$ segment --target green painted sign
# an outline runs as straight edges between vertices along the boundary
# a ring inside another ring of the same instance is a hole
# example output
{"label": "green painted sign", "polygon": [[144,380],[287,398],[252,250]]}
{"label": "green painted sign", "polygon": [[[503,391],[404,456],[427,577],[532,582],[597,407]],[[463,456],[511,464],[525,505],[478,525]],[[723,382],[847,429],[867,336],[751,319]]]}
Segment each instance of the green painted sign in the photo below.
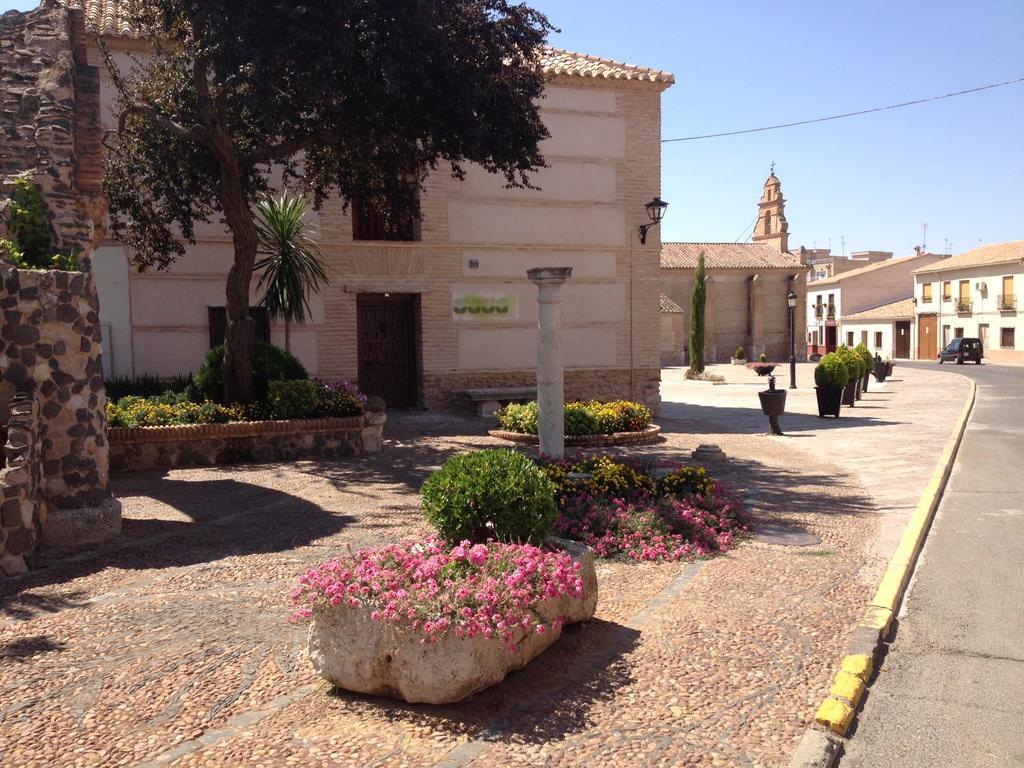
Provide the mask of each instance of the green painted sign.
{"label": "green painted sign", "polygon": [[457,320],[478,321],[497,321],[518,319],[518,296],[514,293],[465,293],[453,295],[453,319]]}

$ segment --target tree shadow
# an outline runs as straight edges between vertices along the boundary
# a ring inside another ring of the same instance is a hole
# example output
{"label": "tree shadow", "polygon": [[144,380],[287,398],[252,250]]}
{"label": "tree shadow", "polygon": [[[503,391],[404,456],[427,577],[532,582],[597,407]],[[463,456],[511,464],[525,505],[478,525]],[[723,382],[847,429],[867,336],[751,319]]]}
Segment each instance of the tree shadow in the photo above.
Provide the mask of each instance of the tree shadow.
{"label": "tree shadow", "polygon": [[177,480],[156,472],[144,472],[113,479],[112,489],[117,497],[142,496],[167,506],[151,517],[124,517],[121,536],[91,550],[76,553],[44,549],[33,572],[0,583],[0,611],[21,618],[43,611],[75,606],[57,604],[62,599],[37,595],[28,590],[85,576],[107,568],[130,570],[162,569],[216,561],[228,557],[286,551],[339,532],[356,519],[323,508],[290,493],[232,479]]}
{"label": "tree shadow", "polygon": [[589,714],[596,703],[613,699],[617,691],[634,681],[628,657],[638,642],[640,631],[622,625],[598,619],[568,626],[556,643],[524,668],[512,673],[500,683],[460,703],[440,706],[411,704],[334,689],[331,694],[352,703],[359,703],[384,714],[389,720],[420,729],[443,730],[449,734],[495,742],[537,744],[561,740],[570,734],[581,732],[594,725]]}
{"label": "tree shadow", "polygon": [[42,635],[16,639],[0,646],[0,660],[16,662],[22,662],[42,654],[62,651],[67,647],[65,642],[51,640],[48,636]]}
{"label": "tree shadow", "polygon": [[[768,431],[768,417],[758,408],[664,402],[659,416],[655,421],[662,426],[662,435],[682,433],[762,434]],[[863,411],[877,409],[868,402],[851,407],[842,406],[840,418],[825,417],[797,412],[785,412],[779,419],[783,433],[804,432],[815,432],[826,430],[899,425],[900,422],[861,415]]]}

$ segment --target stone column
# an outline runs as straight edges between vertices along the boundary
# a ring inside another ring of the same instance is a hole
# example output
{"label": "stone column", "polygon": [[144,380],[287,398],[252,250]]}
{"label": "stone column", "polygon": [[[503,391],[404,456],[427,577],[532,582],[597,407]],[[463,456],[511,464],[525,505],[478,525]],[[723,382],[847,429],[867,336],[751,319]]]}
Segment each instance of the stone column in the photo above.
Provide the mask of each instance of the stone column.
{"label": "stone column", "polygon": [[560,286],[571,276],[572,267],[534,268],[527,271],[528,278],[538,287],[538,301],[539,309],[537,387],[538,417],[538,429],[541,454],[559,458],[564,457],[564,365],[561,347],[561,305]]}

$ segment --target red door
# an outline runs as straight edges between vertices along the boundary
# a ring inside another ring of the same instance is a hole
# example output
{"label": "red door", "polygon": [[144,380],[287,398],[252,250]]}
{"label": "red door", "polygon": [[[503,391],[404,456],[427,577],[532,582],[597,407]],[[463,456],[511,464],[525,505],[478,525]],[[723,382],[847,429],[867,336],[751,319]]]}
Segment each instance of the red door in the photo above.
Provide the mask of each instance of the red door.
{"label": "red door", "polygon": [[359,387],[364,394],[381,396],[389,408],[412,407],[418,405],[417,342],[417,297],[413,294],[358,294],[357,301],[358,363]]}

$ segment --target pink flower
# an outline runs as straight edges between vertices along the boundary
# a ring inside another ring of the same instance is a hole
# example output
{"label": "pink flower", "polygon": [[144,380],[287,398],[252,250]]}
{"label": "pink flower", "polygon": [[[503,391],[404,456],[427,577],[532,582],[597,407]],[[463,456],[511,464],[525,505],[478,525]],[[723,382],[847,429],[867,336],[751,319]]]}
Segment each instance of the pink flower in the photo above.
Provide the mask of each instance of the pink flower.
{"label": "pink flower", "polygon": [[479,567],[484,565],[488,558],[488,547],[482,544],[475,544],[469,551],[468,560],[475,566]]}

